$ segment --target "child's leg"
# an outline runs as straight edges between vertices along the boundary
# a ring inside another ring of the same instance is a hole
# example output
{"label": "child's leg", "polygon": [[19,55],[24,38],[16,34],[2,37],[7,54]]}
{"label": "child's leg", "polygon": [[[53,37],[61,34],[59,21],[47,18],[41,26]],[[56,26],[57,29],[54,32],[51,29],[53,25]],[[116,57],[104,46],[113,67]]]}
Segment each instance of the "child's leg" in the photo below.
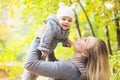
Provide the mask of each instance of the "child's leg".
{"label": "child's leg", "polygon": [[[48,61],[57,61],[56,57],[55,56],[53,51],[52,53],[48,55]],[[55,80],[57,79],[52,78],[49,78],[49,80]]]}
{"label": "child's leg", "polygon": [[57,61],[56,57],[55,56],[53,51],[52,53],[48,55],[48,61]]}
{"label": "child's leg", "polygon": [[36,80],[38,76],[38,75],[28,72],[30,71],[25,70],[23,73],[22,78],[22,80]]}

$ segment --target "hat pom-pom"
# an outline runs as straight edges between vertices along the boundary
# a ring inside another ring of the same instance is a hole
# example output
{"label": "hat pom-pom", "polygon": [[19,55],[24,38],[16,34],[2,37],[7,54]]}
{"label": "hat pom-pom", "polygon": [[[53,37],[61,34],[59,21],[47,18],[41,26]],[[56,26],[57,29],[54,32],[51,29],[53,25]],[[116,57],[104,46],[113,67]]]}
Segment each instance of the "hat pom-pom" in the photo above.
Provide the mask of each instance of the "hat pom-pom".
{"label": "hat pom-pom", "polygon": [[76,5],[74,4],[72,5],[71,6],[72,10],[75,10],[76,9]]}

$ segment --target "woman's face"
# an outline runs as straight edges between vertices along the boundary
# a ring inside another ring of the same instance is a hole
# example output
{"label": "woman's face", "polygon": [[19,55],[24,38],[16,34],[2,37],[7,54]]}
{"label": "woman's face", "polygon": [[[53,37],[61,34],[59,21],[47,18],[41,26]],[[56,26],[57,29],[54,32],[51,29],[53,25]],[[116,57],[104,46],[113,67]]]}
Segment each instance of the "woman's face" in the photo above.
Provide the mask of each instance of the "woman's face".
{"label": "woman's face", "polygon": [[96,38],[94,37],[83,37],[76,39],[73,44],[75,48],[75,51],[78,52],[83,52],[92,47],[93,47],[96,42]]}

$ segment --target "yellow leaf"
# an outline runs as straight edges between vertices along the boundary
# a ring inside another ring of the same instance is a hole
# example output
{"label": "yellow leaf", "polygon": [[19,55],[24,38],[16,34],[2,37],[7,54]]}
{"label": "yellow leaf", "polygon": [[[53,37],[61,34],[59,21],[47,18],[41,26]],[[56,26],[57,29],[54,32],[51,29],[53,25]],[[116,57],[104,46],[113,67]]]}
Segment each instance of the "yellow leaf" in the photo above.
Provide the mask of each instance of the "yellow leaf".
{"label": "yellow leaf", "polygon": [[9,10],[8,8],[10,15],[11,16],[9,17],[14,18],[14,8],[17,6],[19,6],[19,0],[11,0]]}
{"label": "yellow leaf", "polygon": [[10,28],[5,26],[6,25],[1,24],[0,27],[0,40],[7,40],[9,36],[9,34]]}
{"label": "yellow leaf", "polygon": [[26,0],[27,4],[30,5],[30,0]]}
{"label": "yellow leaf", "polygon": [[84,14],[85,13],[81,13],[79,16],[80,21],[82,22],[86,20],[86,18]]}
{"label": "yellow leaf", "polygon": [[0,1],[0,13],[2,10],[2,6]]}
{"label": "yellow leaf", "polygon": [[11,9],[10,12],[10,17],[13,18],[14,18],[14,9]]}

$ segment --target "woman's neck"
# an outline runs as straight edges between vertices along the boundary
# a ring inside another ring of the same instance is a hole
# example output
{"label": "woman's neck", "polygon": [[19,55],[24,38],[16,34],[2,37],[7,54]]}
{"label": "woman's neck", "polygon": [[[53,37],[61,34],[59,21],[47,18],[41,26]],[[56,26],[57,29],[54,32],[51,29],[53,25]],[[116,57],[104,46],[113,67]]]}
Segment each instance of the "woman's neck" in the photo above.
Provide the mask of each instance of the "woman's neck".
{"label": "woman's neck", "polygon": [[75,52],[73,56],[74,58],[78,58],[82,60],[86,60],[88,58],[81,55],[83,54],[79,52]]}

